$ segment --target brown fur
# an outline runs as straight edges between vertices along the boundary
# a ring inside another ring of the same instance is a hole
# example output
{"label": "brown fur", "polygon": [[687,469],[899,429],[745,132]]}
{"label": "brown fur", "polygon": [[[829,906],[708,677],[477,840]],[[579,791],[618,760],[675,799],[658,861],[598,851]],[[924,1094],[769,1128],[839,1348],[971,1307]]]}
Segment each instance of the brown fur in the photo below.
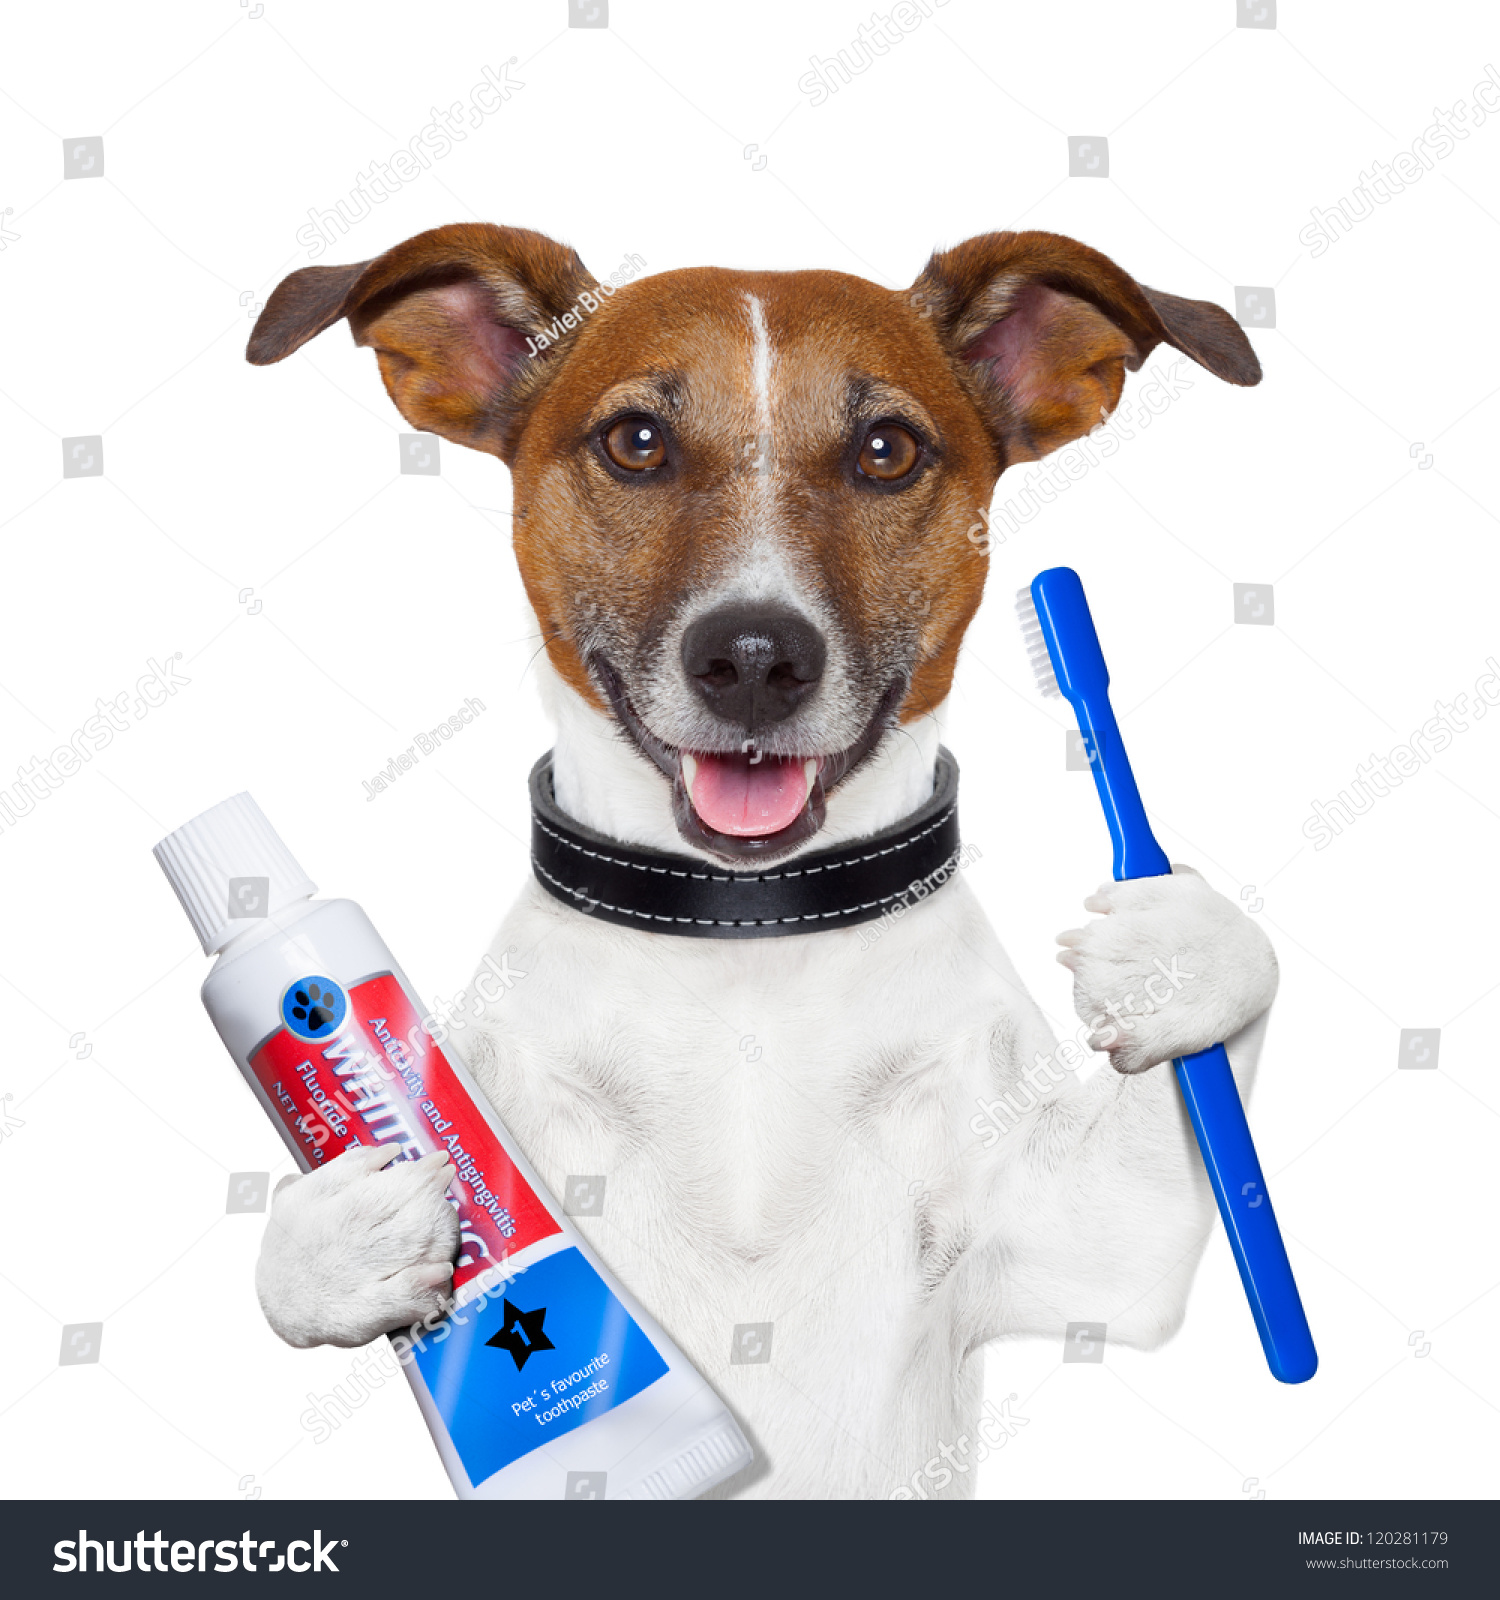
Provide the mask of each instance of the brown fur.
{"label": "brown fur", "polygon": [[[901,719],[923,715],[947,696],[963,635],[980,601],[987,561],[968,537],[1006,464],[1039,457],[1090,430],[1118,401],[1125,378],[1159,342],[1167,341],[1231,383],[1256,383],[1261,371],[1241,330],[1221,308],[1145,289],[1099,252],[1051,233],[991,233],[933,257],[910,291],[896,292],[836,272],[736,272],[707,268],[669,272],[619,288],[539,355],[525,349],[596,285],[572,250],[526,230],[460,224],[424,233],[359,267],[303,269],[276,289],[249,344],[251,361],[276,362],[343,315],[360,343],[375,347],[388,393],[411,424],[501,457],[514,474],[514,550],[552,662],[575,691],[603,710],[587,661],[596,647],[641,664],[679,610],[751,536],[768,470],[780,546],[839,626],[875,697],[897,667],[909,681]],[[851,453],[870,422],[910,420],[928,443],[929,460],[899,492],[879,492],[850,472]],[[636,408],[660,417],[672,434],[669,466],[650,481],[621,481],[601,460],[594,442],[605,421]],[[776,370],[775,457],[762,461],[746,295],[762,303]]]}

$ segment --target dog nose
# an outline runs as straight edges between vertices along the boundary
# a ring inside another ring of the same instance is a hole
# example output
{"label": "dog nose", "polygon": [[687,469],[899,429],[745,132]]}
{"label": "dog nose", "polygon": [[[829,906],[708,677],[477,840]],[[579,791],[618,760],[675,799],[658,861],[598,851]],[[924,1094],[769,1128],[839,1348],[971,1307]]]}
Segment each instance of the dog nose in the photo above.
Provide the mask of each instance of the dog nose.
{"label": "dog nose", "polygon": [[787,718],[816,687],[826,664],[826,643],[812,623],[790,609],[737,605],[718,608],[690,624],[682,639],[682,662],[690,681],[716,716],[748,731]]}

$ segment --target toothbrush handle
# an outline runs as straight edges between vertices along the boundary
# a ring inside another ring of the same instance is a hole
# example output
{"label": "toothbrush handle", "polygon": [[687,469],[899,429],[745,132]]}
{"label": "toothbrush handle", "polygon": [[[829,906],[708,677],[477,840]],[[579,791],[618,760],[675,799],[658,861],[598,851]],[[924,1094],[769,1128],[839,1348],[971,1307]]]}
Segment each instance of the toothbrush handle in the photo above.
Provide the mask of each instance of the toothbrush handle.
{"label": "toothbrush handle", "polygon": [[[1271,1372],[1280,1382],[1301,1383],[1312,1377],[1317,1367],[1316,1351],[1224,1045],[1218,1045],[1176,1060],[1173,1064]],[[1099,692],[1077,705],[1081,729],[1089,729],[1091,766],[1114,846],[1113,876],[1118,881],[1170,874],[1170,862],[1152,833],[1107,693]]]}
{"label": "toothbrush handle", "polygon": [[1093,775],[1113,844],[1113,875],[1116,881],[1171,874],[1171,864],[1153,835],[1107,692],[1079,697],[1076,708]]}
{"label": "toothbrush handle", "polygon": [[1283,1383],[1303,1383],[1315,1374],[1319,1361],[1224,1045],[1217,1044],[1173,1063],[1271,1373]]}

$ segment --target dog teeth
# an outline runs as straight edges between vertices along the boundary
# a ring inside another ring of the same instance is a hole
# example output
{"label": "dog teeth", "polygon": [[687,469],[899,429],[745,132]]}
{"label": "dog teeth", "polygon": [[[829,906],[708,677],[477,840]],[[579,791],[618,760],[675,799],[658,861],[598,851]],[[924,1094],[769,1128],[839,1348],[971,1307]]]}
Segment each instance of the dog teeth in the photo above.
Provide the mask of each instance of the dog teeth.
{"label": "dog teeth", "polygon": [[689,753],[684,751],[681,755],[681,769],[685,787],[689,800],[692,800],[694,782],[696,778],[698,765],[695,758]]}
{"label": "dog teeth", "polygon": [[818,775],[819,763],[816,758],[809,758],[804,763],[804,776],[808,791],[811,792]]}

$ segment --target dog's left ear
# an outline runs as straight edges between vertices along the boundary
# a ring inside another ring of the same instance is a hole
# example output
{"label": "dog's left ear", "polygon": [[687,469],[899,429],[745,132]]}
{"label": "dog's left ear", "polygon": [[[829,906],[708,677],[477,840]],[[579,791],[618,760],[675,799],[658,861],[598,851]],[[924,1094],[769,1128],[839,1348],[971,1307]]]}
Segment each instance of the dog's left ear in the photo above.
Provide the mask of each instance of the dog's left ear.
{"label": "dog's left ear", "polygon": [[1262,369],[1241,327],[1222,308],[1143,287],[1103,254],[1065,236],[1031,231],[982,235],[932,257],[909,293],[922,315],[932,317],[939,336],[966,377],[1007,464],[1039,458],[1092,430],[1119,402],[1126,371],[1136,371],[1157,343],[1168,343],[1223,380],[1239,385],[1258,384]]}
{"label": "dog's left ear", "polygon": [[582,318],[573,316],[580,294],[597,286],[575,251],[533,230],[487,224],[454,224],[421,233],[372,260],[340,267],[308,267],[290,274],[271,294],[252,331],[246,359],[259,366],[280,361],[341,319],[347,318],[357,344],[376,350],[382,379],[401,414],[415,427],[508,460],[528,408],[555,373],[572,340],[572,331],[559,333],[560,318],[575,330]]}

